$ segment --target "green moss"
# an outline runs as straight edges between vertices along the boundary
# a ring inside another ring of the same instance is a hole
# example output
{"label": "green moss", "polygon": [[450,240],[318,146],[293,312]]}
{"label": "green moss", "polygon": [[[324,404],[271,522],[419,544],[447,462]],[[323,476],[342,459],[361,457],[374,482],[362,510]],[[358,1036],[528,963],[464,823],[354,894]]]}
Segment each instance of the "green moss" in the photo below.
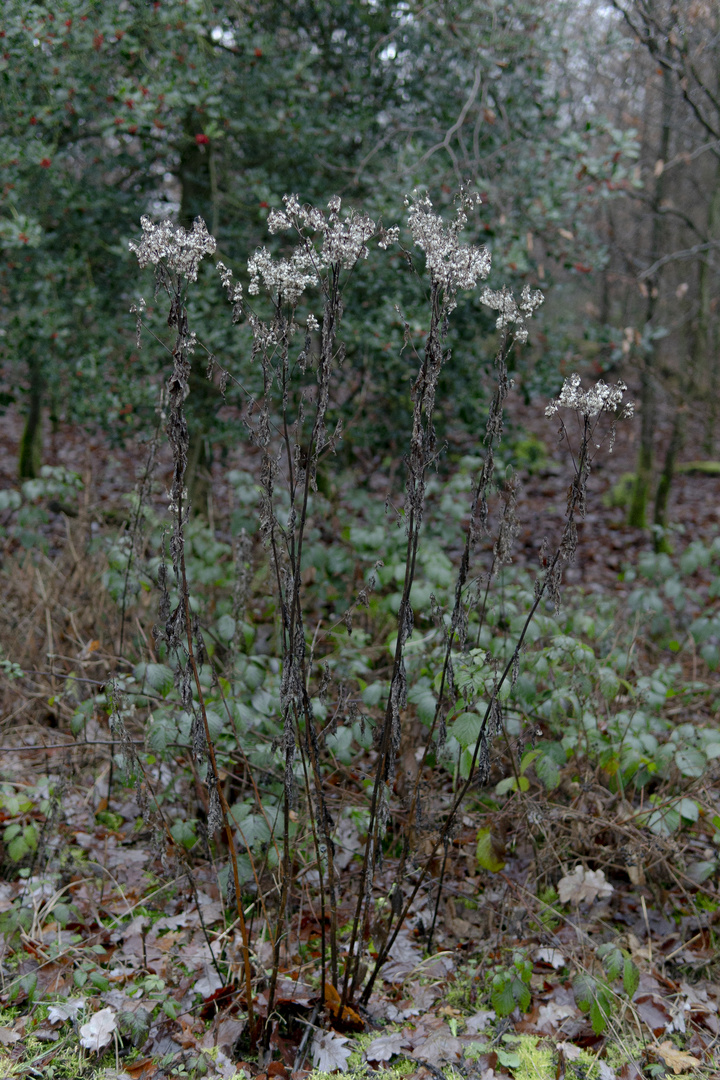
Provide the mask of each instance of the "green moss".
{"label": "green moss", "polygon": [[618,508],[627,509],[633,497],[637,478],[635,473],[624,473],[614,485],[603,495],[602,500],[603,506],[608,509]]}

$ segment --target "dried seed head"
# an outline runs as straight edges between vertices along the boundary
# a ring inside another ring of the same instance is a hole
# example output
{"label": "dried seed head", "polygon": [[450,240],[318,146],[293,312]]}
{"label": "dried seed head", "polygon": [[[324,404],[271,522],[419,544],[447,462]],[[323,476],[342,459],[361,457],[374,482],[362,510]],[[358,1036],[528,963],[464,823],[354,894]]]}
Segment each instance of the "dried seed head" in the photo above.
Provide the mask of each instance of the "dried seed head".
{"label": "dried seed head", "polygon": [[177,274],[191,282],[196,281],[199,264],[204,256],[212,254],[216,251],[216,241],[208,232],[204,221],[199,217],[195,219],[192,229],[187,231],[181,227],[174,227],[168,219],[156,224],[148,216],[142,216],[141,221],[143,235],[139,244],[131,241],[128,246],[136,255],[141,269],[150,264],[157,266],[162,263],[170,272]]}

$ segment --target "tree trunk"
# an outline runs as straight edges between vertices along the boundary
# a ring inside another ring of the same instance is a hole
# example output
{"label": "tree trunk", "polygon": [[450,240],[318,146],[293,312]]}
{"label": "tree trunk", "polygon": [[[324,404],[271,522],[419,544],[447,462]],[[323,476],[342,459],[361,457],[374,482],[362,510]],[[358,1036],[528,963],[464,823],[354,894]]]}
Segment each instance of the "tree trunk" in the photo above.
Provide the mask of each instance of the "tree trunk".
{"label": "tree trunk", "polygon": [[[658,296],[660,271],[656,271],[647,281],[647,298],[645,320],[646,333],[644,337],[646,344],[642,360],[640,409],[641,413],[641,436],[636,480],[628,516],[628,524],[638,528],[647,528],[647,504],[650,496],[654,459],[653,441],[656,422],[655,363],[655,349],[647,333],[651,326]],[[674,99],[674,80],[671,71],[663,68],[663,92],[660,136],[656,158],[664,164],[668,160]],[[652,220],[652,235],[649,256],[651,264],[659,257],[662,247],[664,223],[659,211],[665,193],[666,181],[664,169],[656,170],[651,204]]]}
{"label": "tree trunk", "polygon": [[20,443],[18,472],[21,479],[33,479],[37,477],[41,465],[42,449],[42,418],[43,380],[42,365],[38,357],[31,353],[28,359],[29,381],[28,404],[24,428]]}
{"label": "tree trunk", "polygon": [[[715,454],[715,433],[718,411],[717,395],[720,389],[717,349],[718,344],[717,319],[713,318],[712,301],[712,283],[715,255],[712,249],[701,258],[698,291],[699,309],[695,339],[696,347],[692,359],[695,382],[700,379],[704,368],[707,376],[708,400],[704,440],[704,449],[709,458]],[[716,163],[715,180],[708,211],[707,234],[708,241],[713,241],[717,235],[720,222],[720,156]]]}
{"label": "tree trunk", "polygon": [[684,443],[685,435],[685,419],[686,407],[681,401],[676,409],[671,437],[666,452],[663,470],[661,474],[656,493],[654,519],[655,530],[654,541],[655,551],[671,553],[672,549],[666,534],[667,526],[667,504],[679,454]]}

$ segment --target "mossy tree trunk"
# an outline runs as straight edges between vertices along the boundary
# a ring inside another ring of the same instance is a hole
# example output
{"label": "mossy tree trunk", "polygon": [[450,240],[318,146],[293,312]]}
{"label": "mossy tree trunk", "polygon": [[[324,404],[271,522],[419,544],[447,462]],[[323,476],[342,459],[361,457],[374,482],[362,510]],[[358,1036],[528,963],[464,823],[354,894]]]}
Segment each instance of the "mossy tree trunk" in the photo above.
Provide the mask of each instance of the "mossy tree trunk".
{"label": "mossy tree trunk", "polygon": [[[708,407],[705,430],[704,449],[709,458],[715,453],[715,436],[718,414],[718,394],[720,390],[720,377],[718,351],[717,313],[713,312],[713,273],[716,254],[711,248],[701,259],[699,272],[698,299],[699,306],[696,337],[698,354],[692,358],[696,380],[704,370],[706,375],[708,391]],[[720,223],[720,156],[716,162],[714,183],[708,211],[707,238],[709,242],[714,241],[718,234]]]}
{"label": "mossy tree trunk", "polygon": [[42,364],[38,356],[31,351],[28,360],[29,388],[24,427],[20,442],[18,471],[20,479],[34,479],[38,474],[40,468],[42,455],[42,409],[44,384]]}
{"label": "mossy tree trunk", "polygon": [[655,498],[654,519],[655,530],[654,545],[656,551],[669,553],[673,550],[666,535],[667,525],[667,506],[673,479],[675,474],[678,457],[684,444],[685,436],[685,423],[686,407],[681,401],[676,408],[671,436],[666,452],[663,469],[659,480]]}

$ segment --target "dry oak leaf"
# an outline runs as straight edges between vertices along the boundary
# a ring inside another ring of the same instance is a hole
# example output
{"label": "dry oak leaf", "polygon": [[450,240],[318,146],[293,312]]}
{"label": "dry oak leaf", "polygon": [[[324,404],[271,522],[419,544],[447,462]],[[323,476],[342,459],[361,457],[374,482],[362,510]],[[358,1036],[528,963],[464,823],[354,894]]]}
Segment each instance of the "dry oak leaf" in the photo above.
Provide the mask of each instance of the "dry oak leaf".
{"label": "dry oak leaf", "polygon": [[667,1040],[657,1046],[657,1052],[663,1059],[666,1065],[673,1070],[674,1075],[679,1075],[700,1066],[701,1064],[700,1060],[690,1054],[680,1050],[671,1041]]}
{"label": "dry oak leaf", "polygon": [[79,1031],[81,1044],[84,1048],[98,1053],[112,1041],[113,1033],[117,1030],[116,1013],[112,1008],[105,1008],[94,1014],[88,1023],[81,1026]]}
{"label": "dry oak leaf", "polygon": [[606,899],[613,893],[614,887],[606,881],[603,870],[593,871],[585,870],[581,865],[577,865],[573,871],[558,882],[558,894],[561,902],[577,905],[584,902],[591,903],[598,899]]}

